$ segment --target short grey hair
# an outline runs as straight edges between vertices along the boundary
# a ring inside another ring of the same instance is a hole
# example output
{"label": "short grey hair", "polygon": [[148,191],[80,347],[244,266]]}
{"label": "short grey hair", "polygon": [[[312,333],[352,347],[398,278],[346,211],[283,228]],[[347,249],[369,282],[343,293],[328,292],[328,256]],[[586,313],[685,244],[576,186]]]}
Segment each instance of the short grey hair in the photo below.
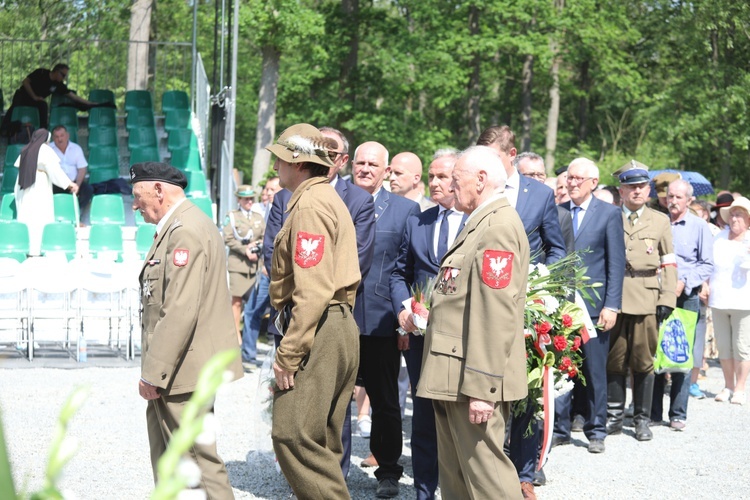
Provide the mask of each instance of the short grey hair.
{"label": "short grey hair", "polygon": [[591,160],[582,156],[571,161],[568,167],[569,170],[572,166],[576,165],[584,167],[587,176],[597,179],[599,179],[600,175],[599,170],[595,163]]}
{"label": "short grey hair", "polygon": [[533,161],[541,161],[544,166],[544,160],[539,154],[532,152],[523,152],[514,157],[512,162],[512,166],[517,169],[522,160],[527,159]]}
{"label": "short grey hair", "polygon": [[433,161],[446,156],[454,157],[458,157],[460,153],[458,149],[451,147],[444,147],[446,148],[441,148],[436,151],[433,155],[432,159]]}
{"label": "short grey hair", "polygon": [[322,132],[326,132],[335,134],[339,136],[342,148],[341,147],[343,154],[348,154],[349,150],[349,144],[348,140],[344,134],[339,130],[332,127],[325,126],[318,129]]}
{"label": "short grey hair", "polygon": [[693,197],[694,193],[694,189],[692,185],[687,180],[683,179],[678,179],[671,182],[667,189],[667,193],[669,193],[669,188],[673,185],[681,185],[685,187],[686,194],[688,198]]}
{"label": "short grey hair", "polygon": [[498,153],[492,148],[487,146],[477,145],[468,148],[459,154],[458,159],[465,159],[470,162],[471,167],[475,172],[482,168],[487,172],[489,182],[493,187],[495,192],[500,193],[504,191],[507,178],[507,174]]}

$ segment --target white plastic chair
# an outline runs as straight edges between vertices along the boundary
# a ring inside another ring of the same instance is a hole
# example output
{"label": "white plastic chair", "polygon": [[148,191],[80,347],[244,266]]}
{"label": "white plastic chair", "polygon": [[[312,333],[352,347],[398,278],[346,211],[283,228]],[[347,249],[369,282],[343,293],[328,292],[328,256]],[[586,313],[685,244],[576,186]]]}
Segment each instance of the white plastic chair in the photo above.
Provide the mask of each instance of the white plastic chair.
{"label": "white plastic chair", "polygon": [[[89,346],[92,342],[105,344],[114,349],[126,349],[126,358],[129,358],[132,330],[130,309],[127,299],[127,286],[123,264],[103,259],[82,259],[70,262],[80,279],[79,296],[79,317],[81,321],[81,331]],[[97,327],[103,328],[103,322],[108,323],[107,337],[103,338]]]}
{"label": "white plastic chair", "polygon": [[22,349],[25,345],[28,356],[34,345],[30,340],[30,315],[29,294],[21,273],[21,264],[14,259],[6,258],[0,258],[0,331],[7,332],[13,332],[6,337],[0,337],[0,344],[12,345],[17,349]]}
{"label": "white plastic chair", "polygon": [[[78,277],[65,258],[61,256],[48,256],[27,259],[22,265],[22,273],[29,286],[30,304],[30,319],[29,360],[33,360],[34,343],[48,342],[61,344],[65,350],[69,350],[71,345],[71,334],[75,341],[77,353],[79,347],[78,336]],[[60,336],[61,324],[64,335]]]}

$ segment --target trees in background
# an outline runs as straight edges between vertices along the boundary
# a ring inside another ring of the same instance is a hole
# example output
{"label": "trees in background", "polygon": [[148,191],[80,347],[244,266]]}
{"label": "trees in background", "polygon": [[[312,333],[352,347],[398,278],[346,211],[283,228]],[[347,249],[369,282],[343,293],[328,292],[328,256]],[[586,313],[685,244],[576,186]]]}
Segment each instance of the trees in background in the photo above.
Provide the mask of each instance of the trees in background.
{"label": "trees in background", "polygon": [[[346,133],[353,147],[366,140],[379,140],[392,152],[415,151],[427,165],[434,150],[442,146],[467,147],[486,126],[507,122],[516,132],[518,149],[530,149],[545,156],[550,170],[578,156],[588,156],[600,164],[604,184],[608,174],[633,157],[655,168],[678,168],[701,171],[718,186],[741,190],[750,182],[748,106],[750,102],[750,4],[728,0],[623,0],[618,2],[595,0],[247,0],[241,6],[235,165],[255,180],[264,174],[270,160],[263,148],[287,126],[300,121],[337,127]],[[21,37],[17,28],[38,37],[127,36],[128,17],[107,14],[99,4],[83,0],[54,1],[55,17],[65,21],[56,25],[40,14],[40,2],[9,0],[0,14],[0,36]],[[183,0],[156,0],[151,32],[158,40],[187,40],[191,31],[192,6]],[[219,63],[214,56],[215,4],[199,3],[199,46],[210,76]]]}

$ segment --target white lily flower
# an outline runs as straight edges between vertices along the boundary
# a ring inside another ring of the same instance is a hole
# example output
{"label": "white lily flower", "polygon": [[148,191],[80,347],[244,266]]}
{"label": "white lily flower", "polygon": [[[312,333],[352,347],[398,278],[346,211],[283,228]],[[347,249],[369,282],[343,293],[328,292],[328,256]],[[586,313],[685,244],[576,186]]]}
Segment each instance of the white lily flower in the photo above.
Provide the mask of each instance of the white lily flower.
{"label": "white lily flower", "polygon": [[[176,473],[180,477],[184,478],[187,482],[187,486],[190,488],[195,488],[200,484],[201,478],[201,472],[198,465],[194,460],[187,458],[181,458],[178,464]],[[185,490],[188,491],[201,491],[204,496],[201,498],[205,498],[205,492],[201,490]],[[181,494],[178,498],[182,498]]]}
{"label": "white lily flower", "polygon": [[204,416],[203,423],[203,430],[196,438],[195,443],[202,445],[210,445],[216,443],[216,437],[219,431],[219,422],[214,413],[209,412]]}

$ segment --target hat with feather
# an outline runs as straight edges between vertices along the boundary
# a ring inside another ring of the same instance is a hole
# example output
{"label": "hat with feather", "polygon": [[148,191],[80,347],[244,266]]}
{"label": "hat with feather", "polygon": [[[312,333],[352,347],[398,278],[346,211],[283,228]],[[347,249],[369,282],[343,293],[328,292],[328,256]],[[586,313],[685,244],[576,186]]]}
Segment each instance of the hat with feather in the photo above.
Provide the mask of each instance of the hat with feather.
{"label": "hat with feather", "polygon": [[284,161],[291,163],[299,163],[310,162],[329,167],[335,166],[330,156],[336,154],[336,149],[338,145],[335,140],[323,136],[317,128],[309,124],[301,123],[287,128],[279,137],[276,143],[266,148],[269,151]]}

